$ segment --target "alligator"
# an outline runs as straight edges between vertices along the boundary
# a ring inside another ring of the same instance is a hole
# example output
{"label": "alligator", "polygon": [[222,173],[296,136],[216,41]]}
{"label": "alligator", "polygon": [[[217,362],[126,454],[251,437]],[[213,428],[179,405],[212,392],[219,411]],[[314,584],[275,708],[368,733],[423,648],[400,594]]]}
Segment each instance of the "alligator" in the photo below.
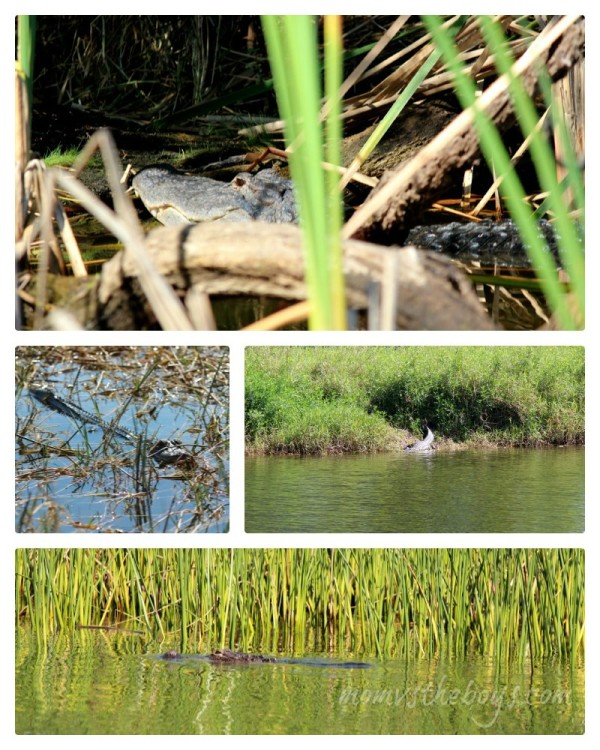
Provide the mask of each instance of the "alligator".
{"label": "alligator", "polygon": [[137,442],[137,437],[136,435],[113,423],[108,423],[102,420],[97,416],[83,409],[75,403],[62,398],[56,395],[52,390],[45,388],[36,388],[30,387],[29,390],[30,395],[45,406],[53,410],[63,414],[77,421],[93,424],[107,432],[111,432],[118,437],[129,442]]}
{"label": "alligator", "polygon": [[426,424],[426,433],[423,439],[412,445],[408,446],[404,449],[405,452],[416,453],[426,453],[434,451],[435,447],[433,446],[434,436],[430,428]]}
{"label": "alligator", "polygon": [[173,650],[166,651],[160,658],[169,661],[177,661],[189,659],[202,659],[213,664],[230,665],[236,665],[258,663],[295,664],[309,666],[343,668],[369,668],[374,665],[362,662],[333,662],[322,660],[279,658],[234,651],[225,648],[216,650],[205,656],[181,654]]}
{"label": "alligator", "polygon": [[[223,663],[227,664],[234,663],[275,663],[275,658],[233,651],[229,649],[218,649],[206,656],[211,663]],[[185,658],[185,656],[175,651],[171,650],[163,653],[162,658],[168,660],[175,660]]]}
{"label": "alligator", "polygon": [[[483,265],[493,265],[501,267],[515,268],[519,267],[530,268],[531,263],[517,227],[511,219],[497,222],[486,220],[479,223],[467,223],[455,222],[425,226],[415,226],[409,232],[405,242],[421,248],[440,253],[453,259],[466,263],[478,262]],[[560,262],[556,236],[553,224],[545,220],[540,220],[538,224],[540,237],[544,240],[555,262]],[[582,247],[581,231],[578,231]]]}
{"label": "alligator", "polygon": [[132,180],[132,188],[145,206],[156,219],[166,225],[189,223],[224,221],[245,222],[255,220],[274,223],[296,223],[298,218],[292,182],[271,169],[264,170],[255,175],[240,172],[229,184],[199,175],[186,175],[168,165],[160,164],[147,167],[139,171]]}
{"label": "alligator", "polygon": [[[228,183],[197,175],[187,175],[166,164],[158,164],[141,169],[132,180],[132,188],[150,212],[163,224],[173,224],[223,221],[246,222],[254,220],[275,223],[298,223],[298,214],[293,191],[293,182],[271,169],[265,169],[256,174],[240,173]],[[413,227],[402,244],[441,253],[455,260],[470,264],[476,261],[483,265],[514,268],[531,268],[531,263],[516,225],[510,219],[497,222],[486,220],[480,223],[468,222],[456,222]],[[539,220],[539,231],[555,261],[559,262],[556,234],[552,224],[545,220]]]}
{"label": "alligator", "polygon": [[[106,422],[96,415],[84,410],[74,402],[57,396],[52,390],[45,388],[31,388],[29,390],[30,395],[45,406],[69,417],[79,422],[89,423],[99,427],[109,435],[114,435],[130,443],[137,444],[143,440],[142,436],[131,432],[118,425],[114,421],[110,423]],[[185,449],[179,441],[173,440],[159,440],[149,448],[148,455],[161,465],[187,462],[193,460],[193,456]]]}

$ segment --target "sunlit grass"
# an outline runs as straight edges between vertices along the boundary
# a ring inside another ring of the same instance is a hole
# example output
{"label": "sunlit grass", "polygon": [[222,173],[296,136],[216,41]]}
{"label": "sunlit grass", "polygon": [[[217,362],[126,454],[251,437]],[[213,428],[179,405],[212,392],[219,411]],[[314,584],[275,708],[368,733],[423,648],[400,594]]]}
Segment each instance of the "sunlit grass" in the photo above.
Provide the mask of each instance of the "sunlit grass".
{"label": "sunlit grass", "polygon": [[[533,265],[541,279],[546,298],[564,328],[572,329],[578,326],[571,310],[565,293],[560,283],[553,258],[539,232],[535,215],[528,205],[526,193],[511,164],[510,157],[499,132],[490,118],[478,105],[476,88],[464,65],[454,44],[451,29],[444,28],[442,21],[438,16],[423,16],[423,20],[431,33],[455,79],[456,93],[464,109],[473,108],[475,126],[479,134],[482,151],[490,167],[503,177],[500,189],[525,242]],[[562,199],[562,190],[556,179],[557,165],[542,131],[534,131],[538,119],[534,104],[517,77],[510,72],[513,60],[504,45],[505,39],[502,29],[488,17],[482,16],[480,22],[489,47],[495,58],[498,72],[509,76],[509,88],[516,115],[525,136],[532,135],[531,152],[542,190],[550,193],[549,203],[557,220],[557,227],[563,261],[570,274],[578,305],[579,318],[584,316],[584,283],[583,252],[573,223],[568,215]]]}
{"label": "sunlit grass", "polygon": [[[71,167],[76,161],[80,154],[80,150],[74,147],[63,148],[59,146],[44,154],[44,161],[47,167]],[[88,161],[88,166],[93,167],[99,167],[102,163],[100,156],[96,154]]]}
{"label": "sunlit grass", "polygon": [[424,419],[434,424],[438,439],[500,445],[558,445],[581,444],[584,439],[584,350],[579,347],[326,347],[260,347],[246,350],[246,438],[248,451],[274,453],[376,452],[396,446],[395,430],[403,429],[419,435]]}
{"label": "sunlit grass", "polygon": [[339,163],[341,131],[337,93],[341,79],[341,38],[339,17],[330,17],[325,22],[325,79],[330,106],[324,133],[320,119],[321,93],[319,52],[316,35],[316,18],[309,16],[263,16],[262,20],[280,112],[286,123],[285,132],[291,171],[294,182],[305,246],[305,272],[310,309],[309,324],[311,328],[323,330],[342,329],[346,327],[345,288],[342,267],[340,231],[342,216],[342,199],[338,188],[339,178],[333,173],[326,177],[322,165],[325,155]]}
{"label": "sunlit grass", "polygon": [[584,550],[562,549],[373,549],[21,549],[16,551],[16,609],[18,622],[31,625],[41,646],[57,631],[69,632],[79,625],[121,625],[145,630],[149,637],[175,644],[183,651],[200,652],[222,645],[253,651],[264,649],[269,653],[311,650],[351,651],[384,657],[428,658],[441,653],[458,656],[476,653],[503,660],[535,660],[552,656],[576,658],[584,654]]}

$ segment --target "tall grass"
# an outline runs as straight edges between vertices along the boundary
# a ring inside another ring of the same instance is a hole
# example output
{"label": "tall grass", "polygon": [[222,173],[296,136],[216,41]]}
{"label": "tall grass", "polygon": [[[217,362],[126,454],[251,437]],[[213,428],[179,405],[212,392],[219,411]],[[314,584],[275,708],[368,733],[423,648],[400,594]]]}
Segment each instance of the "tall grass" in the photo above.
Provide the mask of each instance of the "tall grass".
{"label": "tall grass", "polygon": [[248,449],[261,452],[321,453],[332,452],[370,452],[397,447],[399,429],[420,435],[422,421],[432,422],[437,438],[462,442],[483,442],[504,445],[581,444],[584,440],[584,349],[576,347],[258,347],[246,351],[246,440]]}
{"label": "tall grass", "polygon": [[319,52],[317,42],[315,16],[263,16],[262,20],[280,112],[285,121],[285,134],[304,238],[306,278],[310,307],[309,324],[312,329],[338,330],[346,328],[346,310],[341,248],[342,201],[339,189],[339,178],[333,171],[326,177],[322,166],[325,156],[336,165],[340,164],[341,123],[338,91],[341,83],[341,17],[327,16],[324,24],[325,46],[325,80],[329,105],[324,132],[320,122],[321,92]]}
{"label": "tall grass", "polygon": [[584,552],[576,549],[373,549],[21,549],[16,551],[16,622],[32,626],[41,647],[57,631],[70,631],[80,625],[121,625],[145,630],[150,638],[167,641],[186,651],[205,651],[218,646],[289,653],[310,650],[361,653],[383,657],[430,658],[440,653],[460,657],[474,652],[500,660],[537,660],[551,656],[576,658],[584,654]]}
{"label": "tall grass", "polygon": [[[547,192],[549,205],[556,220],[557,237],[564,266],[569,272],[578,308],[578,315],[574,316],[560,282],[552,256],[538,228],[535,212],[528,205],[525,190],[512,166],[510,156],[499,132],[489,116],[477,106],[477,91],[454,43],[451,29],[445,28],[439,16],[423,16],[423,20],[455,78],[456,93],[464,109],[473,108],[475,126],[479,134],[482,151],[491,169],[503,176],[500,188],[512,216],[519,228],[534,266],[540,277],[547,300],[565,329],[577,328],[576,318],[583,319],[585,304],[585,288],[583,252],[576,229],[568,213],[563,197],[564,186],[559,185],[557,178],[557,165],[543,131],[535,128],[539,118],[534,104],[512,67],[514,61],[505,45],[505,35],[500,25],[487,16],[478,17],[489,49],[493,55],[498,73],[507,76],[515,114],[525,137],[531,137],[531,154],[542,191]],[[581,170],[576,165],[570,178],[580,185],[575,195],[583,195]],[[580,200],[579,211],[582,218],[584,206]]]}

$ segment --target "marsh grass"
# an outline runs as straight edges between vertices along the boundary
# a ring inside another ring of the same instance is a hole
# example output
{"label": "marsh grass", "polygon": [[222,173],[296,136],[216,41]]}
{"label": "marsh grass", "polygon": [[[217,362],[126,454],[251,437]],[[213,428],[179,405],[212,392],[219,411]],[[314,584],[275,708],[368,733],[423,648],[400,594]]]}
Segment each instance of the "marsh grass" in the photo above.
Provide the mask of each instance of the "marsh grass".
{"label": "marsh grass", "polygon": [[19,549],[16,553],[16,611],[18,624],[31,625],[42,648],[52,633],[70,631],[81,625],[116,625],[146,632],[148,638],[173,644],[181,651],[200,652],[223,645],[244,650],[288,653],[309,651],[356,652],[382,657],[429,658],[439,654],[460,657],[474,653],[504,661],[532,662],[549,657],[579,659],[584,654],[584,552],[570,549],[100,549]]}
{"label": "marsh grass", "polygon": [[[188,531],[215,530],[226,527],[228,512],[228,350],[180,348],[51,348],[29,347],[17,349],[17,422],[16,433],[17,467],[16,519],[17,531]],[[139,436],[137,441],[124,441],[112,432],[52,411],[27,396],[27,388],[41,383],[99,417],[105,424],[122,427]],[[148,453],[158,439],[178,439],[194,458],[190,463],[160,466]]]}
{"label": "marsh grass", "polygon": [[438,441],[507,446],[575,445],[584,443],[584,349],[577,347],[329,347],[260,347],[246,350],[246,448],[252,452],[281,453],[375,452],[397,447],[403,436],[408,443],[407,431],[420,437],[422,421],[432,422]]}
{"label": "marsh grass", "polygon": [[[566,186],[558,183],[558,165],[544,131],[536,128],[539,118],[534,101],[527,93],[513,67],[514,60],[506,46],[506,39],[501,25],[489,16],[480,16],[479,21],[489,50],[493,57],[499,74],[508,77],[510,93],[516,117],[525,138],[531,138],[530,151],[542,191],[548,194],[547,202],[551,217],[555,219],[562,264],[568,270],[577,305],[574,316],[565,291],[560,282],[555,264],[544,240],[540,235],[537,222],[538,213],[529,207],[526,192],[511,162],[510,155],[501,135],[492,121],[477,105],[477,91],[453,41],[451,30],[445,28],[439,16],[424,16],[423,20],[433,37],[455,79],[456,93],[464,109],[473,108],[475,125],[480,138],[481,148],[490,168],[503,176],[500,188],[511,215],[518,227],[534,267],[539,275],[547,300],[565,329],[576,329],[583,318],[585,306],[585,282],[583,249],[576,223],[570,214],[563,194]],[[573,157],[573,150],[563,125],[561,129],[564,145],[571,158],[569,183],[577,185],[574,193],[577,197],[576,215],[582,222],[580,226],[582,232],[584,211],[582,171]],[[553,106],[554,116],[558,123],[563,116],[551,99],[546,72],[542,70],[539,77],[546,90],[546,105]]]}
{"label": "marsh grass", "polygon": [[[65,148],[57,147],[47,153],[44,157],[44,161],[47,167],[71,167],[77,160],[80,154],[79,148],[71,147]],[[100,167],[102,163],[99,155],[94,155],[87,164],[91,167]]]}

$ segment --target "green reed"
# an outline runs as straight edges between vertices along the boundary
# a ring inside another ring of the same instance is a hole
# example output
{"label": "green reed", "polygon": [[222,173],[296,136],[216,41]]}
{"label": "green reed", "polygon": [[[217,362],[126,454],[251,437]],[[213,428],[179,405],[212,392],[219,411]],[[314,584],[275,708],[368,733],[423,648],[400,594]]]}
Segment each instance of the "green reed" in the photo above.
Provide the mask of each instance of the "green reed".
{"label": "green reed", "polygon": [[[498,130],[488,115],[477,106],[477,94],[475,86],[461,60],[450,29],[445,29],[439,16],[422,16],[423,20],[455,78],[456,93],[464,109],[472,108],[482,151],[489,165],[504,177],[500,190],[507,203],[508,208],[526,243],[529,256],[538,274],[548,302],[556,314],[563,328],[576,329],[577,317],[572,314],[565,291],[560,284],[555,264],[544,240],[540,237],[535,212],[528,207],[525,190],[511,164],[510,156]],[[575,226],[566,209],[563,196],[564,186],[559,185],[556,177],[557,165],[544,133],[535,129],[538,118],[533,101],[512,69],[513,60],[504,46],[504,34],[498,22],[481,15],[479,19],[489,49],[493,55],[498,73],[508,75],[510,93],[516,117],[525,136],[531,136],[531,153],[542,191],[548,193],[549,208],[556,220],[561,258],[569,274],[579,313],[583,317],[585,302],[584,257]],[[573,164],[572,179],[579,185],[576,194],[580,196],[583,192],[582,169]],[[540,77],[543,83],[545,73],[541,70]]]}
{"label": "green reed", "polygon": [[17,51],[18,67],[20,73],[24,78],[26,85],[29,101],[30,110],[32,105],[33,95],[34,64],[35,54],[35,43],[37,23],[36,16],[21,15],[17,17],[17,32],[18,47]]}
{"label": "green reed", "polygon": [[145,630],[151,639],[170,642],[183,651],[201,651],[220,646],[256,651],[302,652],[308,650],[364,653],[381,657],[428,658],[440,653],[460,657],[473,652],[500,660],[537,660],[550,656],[574,659],[584,654],[584,550],[562,549],[405,549],[21,549],[16,551],[16,608],[18,623],[31,626],[41,646],[57,631],[69,632],[79,625],[114,625]]}
{"label": "green reed", "polygon": [[264,15],[262,21],[280,113],[285,122],[285,133],[291,172],[294,182],[304,240],[306,281],[310,305],[309,326],[318,330],[340,330],[346,327],[345,289],[341,246],[342,202],[339,187],[339,178],[334,171],[325,176],[322,165],[325,158],[336,165],[341,163],[340,151],[342,134],[339,95],[342,73],[342,46],[341,19],[337,16],[324,16],[324,79],[328,110],[323,127],[321,123],[321,77],[316,18],[311,16],[274,16]]}

